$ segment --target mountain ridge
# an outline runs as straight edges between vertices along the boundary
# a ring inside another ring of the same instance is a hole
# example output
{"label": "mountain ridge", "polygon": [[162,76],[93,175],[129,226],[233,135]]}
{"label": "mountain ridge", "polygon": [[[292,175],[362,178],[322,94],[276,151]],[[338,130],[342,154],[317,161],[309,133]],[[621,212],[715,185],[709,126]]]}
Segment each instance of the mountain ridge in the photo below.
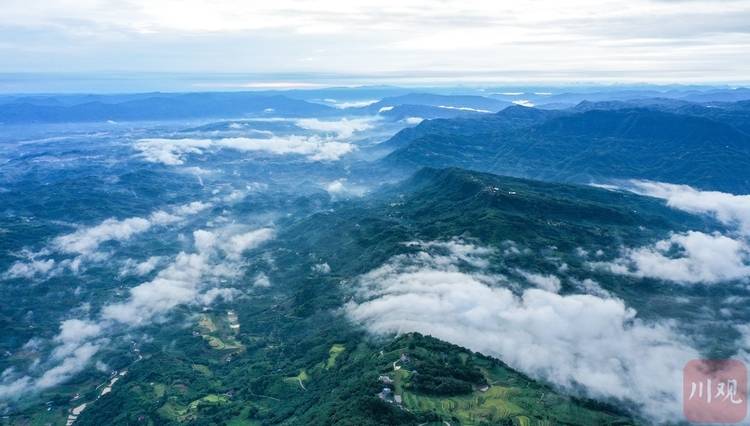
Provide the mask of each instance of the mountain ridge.
{"label": "mountain ridge", "polygon": [[616,179],[645,179],[692,185],[700,188],[739,193],[750,193],[750,177],[745,173],[750,167],[750,136],[727,124],[712,119],[643,108],[609,110],[565,111],[511,110],[511,117],[523,111],[523,120],[503,118],[505,110],[491,116],[478,118],[433,120],[422,123],[414,129],[395,135],[386,145],[396,149],[381,160],[384,166],[414,171],[423,166],[442,167],[454,166],[499,174],[552,181],[585,183],[604,182]]}

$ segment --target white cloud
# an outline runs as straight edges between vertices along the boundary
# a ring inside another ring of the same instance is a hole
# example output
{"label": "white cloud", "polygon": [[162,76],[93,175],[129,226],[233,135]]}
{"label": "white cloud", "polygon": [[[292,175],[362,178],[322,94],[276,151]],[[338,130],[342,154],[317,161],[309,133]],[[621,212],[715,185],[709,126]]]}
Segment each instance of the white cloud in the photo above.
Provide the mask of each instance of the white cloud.
{"label": "white cloud", "polygon": [[534,103],[529,100],[525,99],[518,99],[511,102],[514,104],[526,107],[534,107],[535,105]]}
{"label": "white cloud", "polygon": [[378,113],[381,113],[390,111],[394,109],[394,106],[383,106],[385,107],[381,107],[378,111]]}
{"label": "white cloud", "polygon": [[180,252],[171,264],[159,272],[153,280],[140,284],[130,290],[130,298],[126,301],[106,306],[102,309],[102,318],[133,326],[140,325],[157,320],[177,306],[209,300],[213,300],[216,296],[228,297],[229,293],[215,291],[204,294],[203,289],[226,279],[235,277],[239,274],[241,266],[238,262],[243,251],[252,249],[273,238],[274,232],[271,228],[263,228],[235,235],[230,232],[198,230],[193,233],[196,251],[192,253]]}
{"label": "white cloud", "polygon": [[101,347],[101,343],[91,341],[99,338],[103,327],[92,322],[73,319],[61,322],[60,331],[53,340],[57,345],[52,352],[48,361],[52,365],[39,376],[21,375],[11,370],[6,370],[0,378],[0,400],[19,398],[25,393],[43,390],[60,384],[82,371]]}
{"label": "white cloud", "polygon": [[312,271],[317,273],[324,274],[328,274],[331,272],[331,268],[328,263],[319,263],[321,264],[316,264],[312,266]]}
{"label": "white cloud", "polygon": [[711,284],[728,281],[747,280],[750,276],[750,195],[737,195],[715,191],[701,191],[686,185],[680,185],[658,182],[632,180],[624,187],[608,185],[595,185],[607,189],[624,189],[643,195],[664,199],[668,206],[691,213],[711,216],[726,226],[730,228],[729,236],[718,233],[709,234],[695,231],[671,234],[668,238],[648,246],[637,248],[625,248],[621,257],[610,262],[591,262],[592,266],[604,268],[614,273],[653,278],[683,283],[704,283]]}
{"label": "white cloud", "polygon": [[216,244],[217,240],[217,236],[212,232],[204,230],[198,230],[193,232],[193,235],[196,249],[200,253],[205,253],[210,251]]}
{"label": "white cloud", "polygon": [[236,235],[231,236],[223,246],[224,250],[227,252],[229,256],[238,257],[245,251],[253,249],[270,240],[274,237],[275,231],[270,228],[263,228]]}
{"label": "white cloud", "polygon": [[586,277],[583,281],[580,281],[575,279],[571,279],[572,282],[583,290],[585,293],[601,297],[607,298],[611,297],[611,294],[600,286],[600,284],[594,280]]}
{"label": "white cloud", "polygon": [[743,235],[750,236],[750,195],[737,195],[715,191],[701,191],[686,185],[678,185],[658,182],[644,181],[631,181],[631,187],[625,188],[637,193],[666,200],[668,205],[674,208],[693,213],[707,214],[712,216],[727,226],[736,227]]}
{"label": "white cloud", "polygon": [[199,285],[204,274],[208,272],[210,266],[206,257],[199,253],[190,254],[186,253],[179,253],[173,263],[163,270],[151,281],[139,285],[131,289],[129,299],[125,302],[109,305],[102,309],[103,318],[116,321],[130,325],[142,325],[148,323],[179,305],[194,301],[199,295]]}
{"label": "white cloud", "polygon": [[144,276],[155,270],[158,265],[162,261],[162,257],[158,256],[152,256],[141,262],[134,261],[133,259],[128,259],[119,271],[120,276],[134,275],[139,276]]}
{"label": "white cloud", "polygon": [[[2,37],[7,69],[46,71],[95,71],[103,61],[112,68],[163,71],[177,67],[187,72],[203,72],[209,63],[215,71],[269,73],[310,71],[339,76],[346,73],[363,75],[359,82],[389,82],[389,76],[437,71],[438,75],[427,81],[441,83],[467,77],[464,70],[476,70],[473,81],[570,80],[690,81],[745,80],[749,66],[741,60],[750,43],[746,24],[750,8],[746,1],[722,1],[719,8],[710,0],[692,0],[689,7],[678,1],[634,0],[625,5],[616,0],[571,0],[563,5],[552,0],[539,0],[531,9],[521,2],[444,0],[438,9],[428,0],[389,1],[379,2],[328,0],[310,2],[287,0],[252,5],[234,0],[193,0],[188,2],[172,0],[133,0],[117,2],[115,6],[102,0],[70,0],[54,4],[44,0],[4,0],[0,24],[10,36]],[[249,88],[318,88],[315,81],[272,81],[260,79],[234,83]],[[194,38],[200,38],[209,48],[195,49]],[[55,67],[70,57],[78,58],[63,68]],[[272,41],[273,55],[265,48]],[[368,78],[373,75],[385,75],[384,79]]]}
{"label": "white cloud", "polygon": [[338,101],[334,99],[326,99],[325,102],[332,104],[336,108],[340,109],[357,108],[365,107],[373,104],[378,102],[380,100],[368,100],[346,101]]}
{"label": "white cloud", "polygon": [[413,125],[420,124],[423,120],[424,122],[424,118],[418,117],[406,117],[403,121],[407,124]]}
{"label": "white cloud", "polygon": [[469,107],[465,107],[447,106],[442,105],[438,108],[446,109],[464,111],[470,112],[491,113],[492,111],[481,109],[477,109]]}
{"label": "white cloud", "polygon": [[211,147],[213,141],[206,139],[171,139],[149,138],[138,140],[134,147],[139,150],[146,161],[168,165],[180,165],[184,163],[183,157],[187,154],[202,154],[204,150]]}
{"label": "white cloud", "polygon": [[265,152],[277,155],[282,155],[291,154],[302,155],[313,161],[334,161],[354,150],[354,145],[344,142],[337,141],[316,136],[299,136],[293,135],[285,137],[274,137],[266,139],[238,138],[234,138],[222,139],[215,141],[216,146],[241,151],[254,151]]}
{"label": "white cloud", "polygon": [[[162,163],[166,165],[182,165],[186,154],[201,154],[210,149],[228,149],[249,152],[264,152],[276,155],[285,155],[289,154],[302,155],[313,161],[334,161],[354,150],[354,145],[344,142],[317,136],[305,136],[292,135],[284,137],[276,136],[265,138],[250,138],[242,137],[213,140],[179,139],[143,139],[136,142],[135,147],[147,161]],[[344,132],[349,131],[337,125],[331,125],[331,127]],[[319,127],[326,127],[322,123]]]}
{"label": "white cloud", "polygon": [[340,179],[333,181],[325,186],[328,193],[335,194],[339,194],[345,191],[345,187],[344,184],[346,180],[347,179]]}
{"label": "white cloud", "polygon": [[[199,201],[173,207],[170,212],[159,210],[155,211],[146,217],[133,217],[120,220],[111,218],[91,227],[82,227],[74,232],[56,237],[52,241],[49,247],[37,253],[31,253],[27,255],[29,261],[16,261],[2,276],[6,278],[34,278],[39,276],[48,278],[60,274],[67,269],[73,272],[78,272],[84,261],[100,261],[106,258],[104,254],[97,251],[101,244],[112,241],[122,242],[130,240],[134,236],[150,230],[156,226],[167,226],[183,220],[188,216],[196,214],[211,207],[212,204]],[[53,259],[38,259],[52,254],[54,252],[77,256],[71,259],[65,259],[57,262]],[[128,262],[121,273],[125,274],[126,269],[130,274],[136,265]]]}
{"label": "white cloud", "polygon": [[61,363],[46,371],[42,375],[34,381],[34,386],[35,390],[39,390],[44,389],[58,385],[69,379],[83,370],[89,362],[92,357],[97,353],[100,348],[99,346],[91,343],[85,343],[77,348],[68,356],[63,359]]}
{"label": "white cloud", "polygon": [[347,182],[347,179],[343,178],[332,181],[325,186],[326,191],[331,195],[335,197],[346,197],[348,196],[359,197],[363,196],[366,192],[366,188],[358,185],[354,185]]}
{"label": "white cloud", "polygon": [[735,280],[741,280],[750,277],[750,249],[744,241],[734,239],[718,234],[706,234],[701,232],[691,231],[690,232],[673,234],[667,239],[659,241],[652,245],[633,249],[625,249],[621,257],[611,262],[591,262],[593,266],[606,269],[614,273],[659,279],[683,283],[716,283]]}
{"label": "white cloud", "polygon": [[[42,367],[47,368],[40,374],[36,373],[39,368],[30,368],[28,374],[21,374],[13,369],[6,370],[0,377],[0,400],[21,398],[28,393],[45,389],[62,383],[82,371],[106,342],[105,334],[119,325],[130,327],[142,326],[162,319],[178,306],[194,304],[209,305],[219,298],[230,300],[240,292],[236,289],[220,287],[225,280],[239,276],[242,267],[239,256],[242,252],[256,247],[273,237],[273,232],[270,228],[235,234],[231,229],[213,232],[199,229],[193,233],[196,251],[192,253],[180,252],[173,261],[158,273],[154,279],[131,288],[128,300],[103,306],[98,321],[71,319],[60,322],[60,332],[51,340],[55,345]],[[151,269],[154,257],[145,262],[134,265],[136,269],[144,264],[144,269]],[[198,206],[189,205],[183,212],[199,211]]]}
{"label": "white cloud", "polygon": [[559,278],[553,275],[545,275],[532,273],[518,269],[516,271],[524,277],[527,281],[533,285],[542,289],[550,292],[557,293],[561,290],[561,282]]}
{"label": "white cloud", "polygon": [[750,353],[750,324],[739,324],[735,326],[735,327],[742,337],[741,338],[739,346],[746,352]]}
{"label": "white cloud", "polygon": [[271,286],[271,283],[269,278],[265,273],[261,272],[255,276],[255,277],[253,281],[253,286],[257,287],[266,288]]}
{"label": "white cloud", "polygon": [[419,248],[432,251],[432,253],[420,252],[418,256],[425,256],[424,260],[429,260],[430,263],[436,263],[442,266],[448,267],[462,262],[468,265],[478,268],[485,268],[489,266],[489,262],[486,257],[495,252],[495,248],[481,246],[468,242],[460,238],[453,238],[453,239],[442,241],[413,241],[405,243],[406,247]]}
{"label": "white cloud", "polygon": [[[81,229],[72,233],[55,238],[53,242],[54,247],[61,252],[70,253],[86,254],[94,252],[102,243],[109,241],[124,241],[130,239],[133,235],[141,233],[150,229],[152,225],[151,221],[145,218],[137,217],[122,220],[108,219],[95,226]],[[155,212],[155,218],[159,221],[165,219],[159,212]]]}
{"label": "white cloud", "polygon": [[60,332],[55,338],[55,340],[66,344],[73,343],[79,343],[88,339],[99,335],[102,329],[100,325],[90,322],[77,319],[70,319],[62,322],[60,326]]}
{"label": "white cloud", "polygon": [[328,132],[335,133],[339,139],[347,139],[352,137],[354,133],[359,132],[373,128],[373,118],[360,118],[350,119],[344,118],[339,120],[329,121],[325,121],[314,118],[296,120],[295,124],[299,127],[309,130],[321,132]]}
{"label": "white cloud", "polygon": [[243,199],[247,196],[248,192],[248,190],[232,190],[229,194],[223,197],[223,201],[224,201],[228,203],[234,203],[239,201]]}
{"label": "white cloud", "polygon": [[585,295],[561,295],[538,289],[528,289],[517,295],[510,291],[504,278],[486,273],[483,267],[467,273],[459,264],[460,252],[437,252],[422,243],[419,252],[395,257],[382,266],[359,277],[357,295],[344,309],[350,318],[378,334],[417,331],[499,358],[513,367],[531,375],[570,389],[584,388],[590,397],[626,399],[640,405],[648,416],[660,420],[672,420],[681,416],[682,368],[686,361],[698,357],[698,353],[667,323],[646,322],[638,318],[637,313],[618,299]]}
{"label": "white cloud", "polygon": [[20,261],[14,262],[4,275],[7,278],[23,278],[30,279],[40,275],[47,275],[55,267],[55,261],[52,259],[47,259],[45,260],[32,260],[29,262],[22,262]]}
{"label": "white cloud", "polygon": [[222,299],[225,301],[231,301],[242,292],[234,288],[212,288],[198,295],[197,302],[203,305],[210,305],[214,303],[217,299]]}
{"label": "white cloud", "polygon": [[52,244],[55,249],[65,253],[90,254],[97,250],[100,244],[110,241],[126,241],[135,235],[148,231],[154,226],[162,226],[171,224],[181,221],[187,216],[196,214],[210,207],[210,204],[201,202],[193,202],[188,204],[175,207],[172,213],[161,210],[155,211],[145,218],[141,217],[133,217],[120,220],[110,218],[95,226],[82,228],[70,234],[60,236],[54,239]]}
{"label": "white cloud", "polygon": [[195,201],[193,202],[179,206],[175,208],[174,213],[179,216],[183,216],[192,215],[199,213],[211,207],[213,204],[200,201]]}

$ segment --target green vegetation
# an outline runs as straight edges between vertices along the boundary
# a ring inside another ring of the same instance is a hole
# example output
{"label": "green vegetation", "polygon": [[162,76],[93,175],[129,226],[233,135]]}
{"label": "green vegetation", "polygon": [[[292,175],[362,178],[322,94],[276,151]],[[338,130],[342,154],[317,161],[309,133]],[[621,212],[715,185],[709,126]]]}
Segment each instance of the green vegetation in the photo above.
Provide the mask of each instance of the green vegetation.
{"label": "green vegetation", "polygon": [[[657,200],[587,187],[550,184],[455,170],[424,170],[408,182],[357,204],[341,203],[314,215],[281,223],[278,237],[265,251],[247,259],[247,281],[263,269],[274,285],[232,302],[220,302],[197,318],[188,306],[177,311],[175,321],[193,322],[194,328],[156,326],[143,330],[156,338],[140,347],[145,359],[128,367],[129,373],[106,395],[85,410],[76,424],[199,424],[275,425],[324,424],[361,426],[401,424],[521,424],[632,424],[628,409],[577,399],[517,372],[498,361],[419,334],[374,338],[350,323],[341,311],[359,275],[378,267],[393,256],[414,251],[404,241],[449,239],[457,236],[499,249],[489,255],[491,272],[513,276],[516,267],[539,273],[555,273],[562,262],[568,264],[567,276],[593,277],[606,290],[617,294],[638,309],[645,305],[657,306],[665,312],[675,311],[672,290],[656,283],[592,272],[575,253],[578,247],[603,251],[602,260],[617,255],[616,248],[623,244],[637,246],[665,236],[671,231],[707,228],[711,223],[669,209]],[[313,274],[310,267],[325,260],[331,267],[331,274]],[[394,391],[383,399],[378,396],[386,386]],[[503,255],[511,247],[517,247],[519,254]],[[265,258],[273,258],[274,269],[268,269]],[[211,341],[221,342],[224,349],[218,351]],[[574,291],[565,282],[562,293]]]}
{"label": "green vegetation", "polygon": [[[152,162],[137,140],[197,138],[272,133],[279,137],[306,132],[292,120],[232,120],[181,130],[179,122],[126,126],[99,123],[71,126],[7,129],[7,142],[24,140],[36,143],[5,143],[2,194],[4,213],[0,228],[0,269],[4,307],[0,317],[0,371],[11,388],[44,388],[0,401],[0,425],[64,425],[72,408],[86,405],[75,425],[445,425],[631,424],[638,407],[620,401],[615,408],[522,375],[500,361],[409,331],[429,329],[421,322],[402,321],[373,304],[373,322],[353,323],[347,315],[367,297],[364,274],[382,267],[421,269],[421,254],[427,271],[448,255],[451,268],[518,297],[534,284],[532,276],[559,278],[559,296],[584,293],[613,298],[638,312],[634,322],[667,324],[708,357],[723,358],[741,351],[741,320],[749,314],[747,286],[679,286],[652,279],[613,274],[597,267],[676,232],[722,230],[713,220],[682,213],[655,199],[590,187],[527,180],[456,169],[423,169],[409,179],[352,201],[346,191],[333,195],[326,190],[324,182],[371,189],[402,171],[410,173],[424,166],[453,166],[521,176],[589,184],[616,178],[650,178],[746,193],[750,190],[749,102],[705,106],[658,100],[660,112],[645,104],[607,105],[582,104],[568,111],[511,107],[497,114],[472,113],[473,118],[427,121],[405,130],[384,144],[374,144],[401,117],[454,115],[443,97],[409,95],[418,105],[391,105],[389,99],[345,114],[375,113],[390,105],[372,131],[358,133],[358,154],[340,161],[307,161],[306,156],[215,149],[172,152],[186,164],[180,168]],[[89,229],[109,219],[143,218],[154,225],[127,238],[98,238],[90,256],[66,250],[56,237]],[[110,321],[107,307],[129,301],[178,302],[194,298],[192,286],[204,296],[185,304],[162,303],[138,321]],[[228,248],[246,244],[229,236],[272,224],[275,238],[240,254]],[[189,276],[183,299],[157,285],[131,295],[130,290],[145,282]],[[453,240],[491,249],[477,258],[456,256],[447,244],[404,244]],[[194,200],[211,204],[206,210],[157,224],[155,212],[169,213]],[[69,341],[59,326],[66,318],[101,324]],[[68,368],[88,350],[72,350],[87,342],[97,351],[79,373]],[[202,250],[194,230],[214,231],[217,250]],[[422,317],[418,296],[403,303],[405,317]],[[513,352],[490,343],[471,345],[468,332],[459,341],[497,354]],[[249,106],[259,113],[285,100],[272,97]],[[224,105],[216,114],[248,109],[219,94]],[[378,322],[400,330],[399,336],[371,334]],[[535,363],[508,357],[543,377],[562,377],[530,368]],[[497,318],[466,308],[466,319]],[[342,113],[309,103],[304,111]],[[359,161],[397,149],[378,163]],[[197,261],[184,271],[177,257]],[[34,386],[55,381],[58,376],[67,379],[57,386]],[[171,96],[164,96],[164,113],[169,115]],[[499,109],[498,101],[487,100],[486,109]],[[102,104],[84,104],[100,113]],[[60,138],[46,138],[67,127]],[[10,279],[17,265],[22,274]],[[336,132],[320,131],[321,139]]]}
{"label": "green vegetation", "polygon": [[207,366],[199,364],[193,364],[192,367],[194,370],[199,372],[208,377],[212,376],[212,372],[211,371]]}
{"label": "green vegetation", "polygon": [[[609,424],[629,424],[628,420],[620,414],[612,411],[589,409],[580,401],[561,395],[550,388],[539,384],[513,371],[503,364],[491,359],[419,334],[410,334],[392,343],[388,349],[396,347],[400,351],[408,352],[410,360],[405,368],[414,368],[418,373],[405,373],[400,369],[401,384],[394,389],[397,394],[402,390],[403,406],[415,412],[436,413],[442,420],[467,425],[496,424],[527,424],[531,425],[560,424],[604,425]],[[421,377],[428,375],[430,381],[441,382],[448,378],[468,384],[468,388],[457,386],[453,388],[442,387],[439,396],[433,388],[418,384]]]}
{"label": "green vegetation", "polygon": [[298,386],[305,390],[304,383],[310,379],[310,377],[304,369],[299,372],[298,375],[291,377],[287,377],[282,380],[287,383],[291,384],[295,386]]}
{"label": "green vegetation", "polygon": [[230,327],[231,321],[236,321],[236,317],[228,315],[224,318],[216,319],[212,315],[206,314],[202,314],[199,318],[197,327],[198,331],[212,349],[223,351],[240,351],[244,349],[243,345],[235,339],[235,333],[234,329]]}
{"label": "green vegetation", "polygon": [[569,111],[549,111],[512,106],[498,113],[475,118],[461,118],[428,121],[414,129],[405,129],[384,144],[399,148],[382,161],[389,168],[395,166],[415,171],[422,167],[457,167],[500,174],[561,182],[589,183],[617,179],[643,179],[692,185],[700,188],[735,193],[747,193],[750,189],[746,171],[750,160],[750,136],[730,125],[708,118],[635,107],[611,110]]}
{"label": "green vegetation", "polygon": [[159,383],[155,383],[153,386],[154,392],[154,396],[157,400],[158,399],[162,398],[164,395],[166,390],[166,386],[163,384]]}
{"label": "green vegetation", "polygon": [[346,350],[346,346],[339,344],[335,344],[331,346],[329,351],[329,355],[328,359],[326,363],[326,369],[334,368],[336,364],[336,360],[340,354]]}
{"label": "green vegetation", "polygon": [[226,403],[229,400],[224,396],[211,394],[194,401],[189,404],[188,408],[191,410],[196,410],[199,406],[204,405],[218,405]]}
{"label": "green vegetation", "polygon": [[211,316],[207,315],[208,314],[204,314],[200,316],[198,323],[199,328],[205,333],[212,333],[217,331],[217,328]]}

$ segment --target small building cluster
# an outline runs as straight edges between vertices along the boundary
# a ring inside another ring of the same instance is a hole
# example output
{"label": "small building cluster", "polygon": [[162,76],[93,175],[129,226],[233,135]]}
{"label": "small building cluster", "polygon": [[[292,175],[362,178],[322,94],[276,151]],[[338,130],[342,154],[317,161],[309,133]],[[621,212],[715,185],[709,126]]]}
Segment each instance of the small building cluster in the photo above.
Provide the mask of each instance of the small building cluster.
{"label": "small building cluster", "polygon": [[382,400],[390,403],[394,403],[400,406],[402,403],[402,396],[394,393],[393,389],[389,387],[383,387],[381,392],[377,396]]}
{"label": "small building cluster", "polygon": [[87,405],[88,404],[84,403],[72,409],[66,421],[66,426],[72,426],[75,422],[80,414],[84,411]]}
{"label": "small building cluster", "polygon": [[240,326],[237,315],[234,310],[228,310],[227,313],[227,320],[229,324],[230,329],[231,329],[236,332],[238,332],[240,328]]}
{"label": "small building cluster", "polygon": [[[376,395],[381,399],[381,400],[401,406],[403,401],[402,395],[395,394],[392,388],[394,384],[395,380],[388,375],[379,375],[378,381],[384,385],[381,392]],[[408,365],[411,361],[407,353],[402,353],[398,359],[392,363],[394,372],[400,371],[403,365]],[[416,371],[412,372],[416,374]]]}
{"label": "small building cluster", "polygon": [[384,384],[389,385],[394,383],[394,380],[389,377],[390,376],[384,375],[380,375],[378,379],[379,381],[380,382]]}

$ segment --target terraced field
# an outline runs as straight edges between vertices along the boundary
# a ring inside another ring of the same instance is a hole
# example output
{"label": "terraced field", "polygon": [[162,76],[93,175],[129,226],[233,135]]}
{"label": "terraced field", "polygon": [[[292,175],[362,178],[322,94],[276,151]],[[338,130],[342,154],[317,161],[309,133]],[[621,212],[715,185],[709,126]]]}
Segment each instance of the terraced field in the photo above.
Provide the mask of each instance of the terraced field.
{"label": "terraced field", "polygon": [[236,323],[236,315],[232,314],[222,317],[217,315],[207,314],[202,314],[198,321],[198,332],[212,349],[218,350],[237,351],[244,350],[244,346],[236,339],[236,329],[231,326]]}
{"label": "terraced field", "polygon": [[[606,411],[595,411],[586,406],[586,402],[562,395],[547,387],[511,370],[498,361],[442,344],[437,346],[432,338],[415,335],[405,336],[397,349],[386,352],[382,359],[391,363],[382,365],[383,370],[391,369],[388,375],[393,381],[392,386],[394,395],[400,395],[403,409],[417,413],[434,413],[446,423],[465,425],[506,424],[520,426],[543,426],[556,424],[611,425],[631,424],[628,420]],[[441,395],[428,394],[420,390],[417,383],[422,372],[433,371],[433,367],[444,370],[445,377],[468,377],[467,371],[481,372],[485,382],[473,383],[470,392]],[[392,368],[392,360],[398,357],[397,365],[401,367],[396,370]]]}

